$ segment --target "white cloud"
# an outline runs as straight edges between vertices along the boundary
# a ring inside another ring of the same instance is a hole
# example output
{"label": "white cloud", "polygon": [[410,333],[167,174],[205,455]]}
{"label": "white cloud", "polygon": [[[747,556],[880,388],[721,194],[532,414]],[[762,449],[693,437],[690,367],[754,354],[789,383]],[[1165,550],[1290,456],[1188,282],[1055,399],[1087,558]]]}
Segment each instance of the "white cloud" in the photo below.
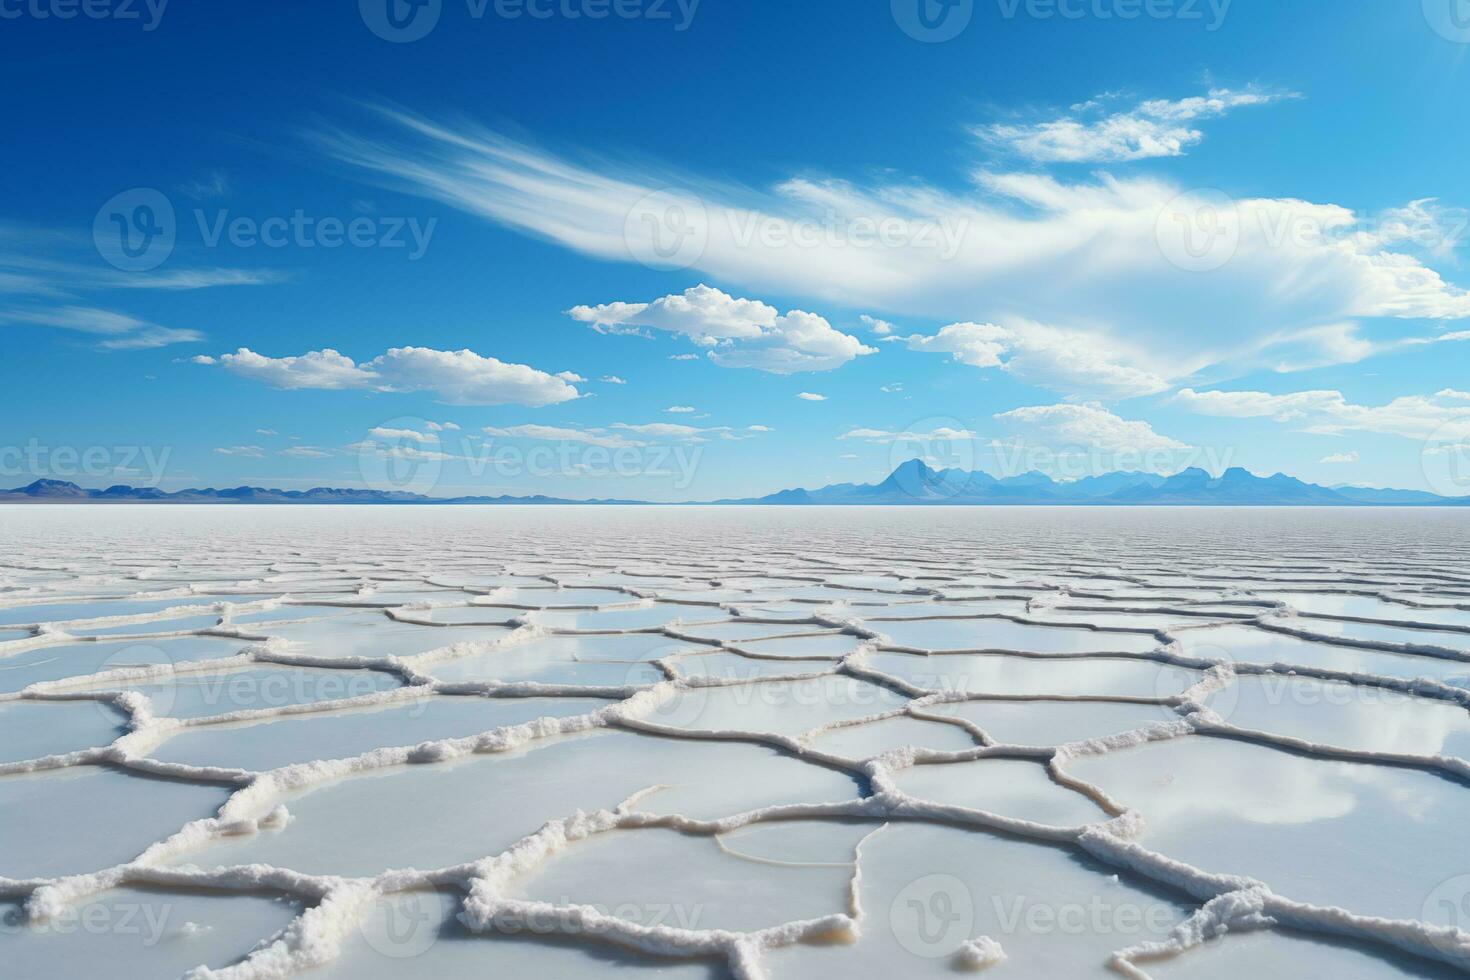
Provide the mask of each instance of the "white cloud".
{"label": "white cloud", "polygon": [[557,372],[555,376],[560,379],[569,383],[585,383],[588,379],[570,371]]}
{"label": "white cloud", "polygon": [[666,422],[640,424],[614,423],[611,428],[628,431],[655,438],[685,441],[702,441],[707,434],[729,431],[727,427],[703,428]]}
{"label": "white cloud", "polygon": [[836,438],[840,440],[856,439],[878,444],[890,444],[896,442],[934,443],[943,442],[969,442],[977,440],[981,437],[973,431],[940,426],[928,431],[897,431],[869,428],[854,428]]}
{"label": "white cloud", "polygon": [[374,427],[369,430],[369,435],[379,439],[395,441],[410,440],[421,443],[439,443],[439,437],[432,432],[422,433],[409,429],[403,429],[380,427]]}
{"label": "white cloud", "polygon": [[434,432],[443,431],[459,431],[460,427],[457,423],[451,422],[442,422],[428,421],[426,424],[427,429]]}
{"label": "white cloud", "polygon": [[260,435],[273,437],[279,434],[277,430],[265,428],[256,428],[256,433]]}
{"label": "white cloud", "polygon": [[903,339],[911,350],[952,354],[954,361],[980,368],[1001,368],[1025,381],[1066,394],[1113,398],[1125,398],[1167,391],[1169,383],[1149,371],[1125,363],[1128,354],[1115,343],[1103,344],[1085,332],[1061,329],[1023,320],[1016,320],[1005,326],[967,322],[947,325],[933,335],[911,335]]}
{"label": "white cloud", "polygon": [[620,385],[626,384],[626,380],[614,375],[605,375],[599,379],[601,382],[606,383]]}
{"label": "white cloud", "polygon": [[1087,103],[1072,107],[1077,115],[1030,124],[995,124],[976,128],[975,132],[986,142],[1039,162],[1123,162],[1150,158],[1179,156],[1204,137],[1196,125],[1200,120],[1219,117],[1236,108],[1268,104],[1287,96],[1220,88],[1211,90],[1207,95],[1174,101],[1161,99],[1145,100],[1127,111],[1088,118],[1098,103]]}
{"label": "white cloud", "polygon": [[1173,402],[1197,414],[1236,418],[1270,418],[1278,422],[1299,424],[1303,431],[1316,434],[1335,435],[1351,431],[1371,432],[1419,440],[1433,436],[1439,439],[1470,438],[1470,392],[1444,389],[1429,396],[1412,395],[1398,397],[1381,406],[1367,406],[1350,403],[1339,390],[1311,390],[1276,395],[1258,391],[1196,391],[1186,387],[1174,396]]}
{"label": "white cloud", "polygon": [[892,383],[881,386],[879,390],[885,393],[901,393],[904,389],[902,383]]}
{"label": "white cloud", "polygon": [[670,360],[679,361],[695,361],[700,360],[699,355],[691,353],[682,353],[668,356]]}
{"label": "white cloud", "polygon": [[796,397],[802,400],[817,402],[827,400],[827,396],[820,394],[805,392],[800,392]]}
{"label": "white cloud", "polygon": [[295,356],[271,358],[242,347],[235,353],[220,355],[218,363],[234,373],[282,389],[367,389],[389,392],[434,391],[446,403],[468,405],[495,405],[512,404],[537,407],[563,402],[579,397],[578,390],[561,378],[524,365],[504,362],[468,350],[445,351],[416,347],[394,348],[363,365],[330,348]]}
{"label": "white cloud", "polygon": [[1079,448],[1109,454],[1140,455],[1191,449],[1187,444],[1155,432],[1149,422],[1138,420],[1126,420],[1095,404],[1065,404],[1025,407],[995,414],[996,420],[1016,426],[1031,440],[1064,449]]}
{"label": "white cloud", "polygon": [[892,334],[895,329],[894,325],[888,321],[870,316],[863,313],[860,317],[861,322],[873,333],[880,336],[884,336]]}
{"label": "white cloud", "polygon": [[746,427],[749,432],[769,432],[774,431],[772,428],[764,425],[751,425]]}
{"label": "white cloud", "polygon": [[67,305],[57,307],[0,311],[0,323],[35,325],[75,331],[100,336],[97,347],[104,350],[152,349],[172,344],[198,342],[204,340],[204,335],[195,330],[165,327],[119,312],[86,306]]}
{"label": "white cloud", "polygon": [[1359,462],[1360,458],[1358,451],[1351,451],[1344,453],[1336,453],[1328,455],[1322,458],[1320,462],[1326,464],[1349,464]]}
{"label": "white cloud", "polygon": [[501,428],[485,427],[482,431],[493,437],[506,437],[551,442],[570,442],[598,446],[612,449],[641,447],[647,443],[628,439],[602,429],[582,429],[534,424],[525,424]]}
{"label": "white cloud", "polygon": [[[1301,227],[1325,230],[1359,227],[1364,220],[1348,208],[1291,198],[1217,199],[1162,177],[1058,179],[1030,172],[977,172],[971,186],[949,191],[894,177],[863,184],[821,177],[786,180],[773,188],[750,188],[646,166],[581,165],[470,126],[448,129],[402,113],[383,112],[388,125],[372,139],[335,135],[327,144],[338,157],[419,193],[589,256],[629,262],[631,242],[627,218],[653,191],[675,186],[698,213],[702,247],[690,268],[746,291],[759,290],[947,322],[1038,323],[1089,336],[1093,353],[1120,347],[1130,352],[1116,364],[1173,383],[1210,368],[1215,376],[1266,366],[1293,367],[1361,358],[1375,331],[1398,337],[1402,331],[1360,321],[1379,317],[1449,319],[1470,317],[1470,295],[1424,263],[1416,242],[1385,248],[1403,237],[1293,233]],[[1166,247],[1177,217],[1207,212],[1223,219],[1229,248],[1208,274],[1196,271]],[[775,354],[734,356],[759,342],[728,335],[732,324],[689,308],[678,322],[709,337],[721,333],[719,364],[803,370],[800,357],[782,366]],[[794,233],[815,223],[819,227],[895,226],[911,231],[938,228],[948,236],[942,249],[914,233],[864,244]],[[1145,104],[1154,119],[1185,125],[1218,111],[1209,98]],[[644,329],[628,309],[611,303],[599,316],[606,329]],[[1244,104],[1241,92],[1217,98],[1226,107]],[[742,235],[753,224],[787,234]],[[817,356],[835,361],[856,355],[850,350]],[[1057,358],[1036,354],[1046,368]]]}
{"label": "white cloud", "polygon": [[689,414],[698,411],[694,406],[674,405],[663,410],[668,413],[683,414]]}
{"label": "white cloud", "polygon": [[261,446],[247,445],[227,447],[219,447],[214,449],[215,453],[228,456],[238,456],[252,458],[263,458],[266,452]]}
{"label": "white cloud", "polygon": [[310,459],[329,458],[333,453],[311,446],[293,446],[278,451],[279,455],[295,458]]}
{"label": "white cloud", "polygon": [[579,305],[567,311],[570,316],[602,332],[625,333],[644,327],[684,335],[698,345],[709,348],[708,357],[717,364],[728,367],[745,367],[781,374],[832,370],[859,356],[877,352],[853,337],[836,330],[821,316],[796,309],[783,314],[764,302],[735,297],[702,283],[679,294],[668,295],[646,303],[613,302],[595,306]]}

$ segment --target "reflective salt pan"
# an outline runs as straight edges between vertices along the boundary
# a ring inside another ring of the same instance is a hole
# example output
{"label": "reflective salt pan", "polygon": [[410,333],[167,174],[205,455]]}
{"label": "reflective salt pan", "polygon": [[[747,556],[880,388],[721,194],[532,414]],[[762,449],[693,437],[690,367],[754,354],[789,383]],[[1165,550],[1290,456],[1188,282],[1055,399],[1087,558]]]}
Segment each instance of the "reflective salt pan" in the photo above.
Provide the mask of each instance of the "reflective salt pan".
{"label": "reflective salt pan", "polygon": [[[265,635],[290,641],[290,653],[326,658],[331,658],[409,656],[461,643],[495,641],[509,635],[511,629],[504,627],[436,627],[393,622],[382,611],[358,612],[345,617],[268,627],[263,631]],[[247,631],[255,634],[262,628],[252,627]]]}
{"label": "reflective salt pan", "polygon": [[1104,697],[1167,697],[1177,695],[1200,679],[1201,673],[1150,660],[1098,657],[1074,659],[1042,659],[994,654],[955,654],[930,656],[881,652],[870,657],[866,663],[869,667],[929,690],[1008,695],[1086,695]]}
{"label": "reflective salt pan", "polygon": [[128,682],[99,684],[94,689],[135,691],[149,697],[154,715],[178,718],[196,718],[236,712],[278,708],[365,696],[399,687],[401,683],[392,675],[372,670],[303,668],[271,665],[225,671],[187,672],[149,683]]}
{"label": "reflective salt pan", "polygon": [[653,684],[665,677],[650,661],[700,647],[696,644],[673,640],[659,634],[595,635],[539,637],[483,653],[425,665],[423,669],[437,679],[451,682],[524,681],[585,686],[620,686]]}
{"label": "reflective salt pan", "polygon": [[1213,694],[1207,703],[1231,725],[1352,749],[1421,755],[1452,755],[1470,759],[1470,712],[1460,705],[1413,696],[1377,687],[1274,674],[1239,676],[1233,685]]}
{"label": "reflective salt pan", "polygon": [[0,693],[19,691],[33,684],[133,667],[214,660],[230,657],[248,645],[248,641],[227,638],[190,636],[175,638],[102,642],[78,642],[47,645],[0,658]]}
{"label": "reflective salt pan", "polygon": [[64,754],[96,746],[105,746],[125,732],[126,717],[109,705],[101,702],[84,700],[59,702],[21,702],[0,705],[0,764]]}
{"label": "reflective salt pan", "polygon": [[645,629],[664,626],[677,621],[690,622],[706,622],[724,615],[720,610],[682,605],[660,604],[652,606],[628,609],[584,610],[550,610],[528,613],[529,621],[558,629],[603,630]]}
{"label": "reflective salt pan", "polygon": [[1415,977],[1424,980],[1448,980],[1465,976],[1447,965],[1413,957],[1386,946],[1372,945],[1341,937],[1318,936],[1287,930],[1273,929],[1232,933],[1219,940],[1211,941],[1180,956],[1138,963],[1156,980],[1236,980],[1243,977],[1341,978],[1345,980],[1401,980]]}
{"label": "reflective salt pan", "polygon": [[1050,746],[1094,739],[1144,728],[1180,717],[1174,711],[1159,705],[1095,701],[1051,701],[1041,700],[1011,701],[981,700],[935,705],[925,710],[933,713],[966,720],[976,725],[997,742],[1033,746]]}
{"label": "reflective salt pan", "polygon": [[177,862],[212,866],[261,862],[317,874],[373,875],[391,867],[428,869],[451,866],[499,853],[552,818],[613,806],[652,786],[669,787],[639,799],[639,807],[656,813],[677,812],[708,819],[782,802],[820,802],[853,798],[859,787],[850,777],[784,756],[763,747],[733,743],[703,743],[605,731],[538,742],[511,752],[479,755],[456,761],[378,770],[290,795],[285,802],[294,819],[283,829],[215,841],[179,857]]}
{"label": "reflective salt pan", "polygon": [[648,956],[583,937],[561,938],[544,929],[540,934],[513,927],[484,934],[470,933],[457,919],[461,895],[453,892],[408,892],[383,897],[371,909],[359,927],[346,938],[339,958],[309,974],[327,980],[440,980],[447,977],[545,978],[549,980],[605,980],[609,975],[632,980],[646,975],[657,980],[728,980],[724,963],[680,960]]}
{"label": "reflective salt pan", "polygon": [[975,747],[976,743],[965,730],[958,726],[900,716],[893,718],[830,730],[808,740],[807,745],[815,750],[834,754],[847,759],[867,759],[892,750],[910,747],[932,749],[938,751],[959,751]]}
{"label": "reflective salt pan", "polygon": [[[21,775],[0,776],[0,877],[51,877],[95,871],[135,859],[152,843],[173,834],[189,821],[210,816],[225,802],[229,792],[219,787],[143,777],[138,774],[88,766]],[[107,817],[105,832],[98,832],[99,814]]]}
{"label": "reflective salt pan", "polygon": [[1279,663],[1341,672],[1372,674],[1403,679],[1430,678],[1452,686],[1470,688],[1470,662],[1388,652],[1316,642],[1246,626],[1233,625],[1176,632],[1182,653],[1188,656],[1217,661],[1229,660],[1267,664]]}
{"label": "reflective salt pan", "polygon": [[899,771],[894,778],[898,787],[906,793],[926,800],[969,808],[1054,826],[1078,826],[1108,819],[1110,815],[1088,797],[1052,780],[1044,764],[1038,761],[1000,758],[986,758],[967,762],[924,764]]}
{"label": "reflective salt pan", "polygon": [[563,717],[590,713],[610,703],[600,699],[450,697],[436,696],[406,704],[379,708],[299,715],[271,720],[185,729],[149,753],[153,759],[192,765],[263,771],[318,759],[350,758],[378,748],[415,745],[428,741],[466,737],[501,727],[523,724],[544,717]]}
{"label": "reflective salt pan", "polygon": [[284,898],[260,895],[125,888],[108,891],[45,922],[27,923],[20,907],[0,902],[0,954],[7,976],[18,978],[65,977],[146,980],[184,976],[197,967],[222,968],[242,959],[254,948],[286,927],[299,911],[298,905]]}
{"label": "reflective salt pan", "polygon": [[771,953],[768,971],[773,980],[824,980],[835,977],[870,980],[904,977],[952,977],[967,969],[959,955],[963,943],[987,936],[1003,949],[1007,961],[994,968],[996,975],[1023,978],[1117,978],[1107,964],[1113,951],[1138,943],[1161,939],[1191,911],[1179,897],[1116,877],[1115,871],[1074,851],[945,826],[893,823],[867,840],[861,849],[859,898],[864,914],[861,934],[855,945],[798,945]]}
{"label": "reflective salt pan", "polygon": [[1067,762],[1066,771],[1101,787],[1115,799],[1148,815],[1142,844],[1208,871],[1246,875],[1268,882],[1274,891],[1312,904],[1343,907],[1362,914],[1449,924],[1456,912],[1433,899],[1436,887],[1459,869],[1446,865],[1446,856],[1462,853],[1464,809],[1470,789],[1426,771],[1315,758],[1236,740],[1189,736]]}
{"label": "reflective salt pan", "polygon": [[[606,914],[645,926],[668,926],[684,929],[752,931],[847,911],[847,890],[852,870],[852,852],[843,863],[750,859],[726,851],[717,837],[656,828],[600,833],[574,843],[516,882],[513,895],[562,906],[576,904],[591,905]],[[828,833],[849,830],[840,826],[826,828]]]}
{"label": "reflective salt pan", "polygon": [[1134,633],[1105,632],[1069,627],[1051,627],[1018,623],[1003,619],[985,620],[918,620],[902,622],[868,622],[869,627],[882,633],[889,644],[923,650],[1009,650],[1040,653],[1121,653],[1147,652],[1161,645],[1153,636]]}
{"label": "reflective salt pan", "polygon": [[752,731],[793,736],[833,722],[851,720],[901,708],[908,699],[886,688],[850,677],[828,675],[804,680],[759,682],[721,687],[700,687],[680,692],[648,716],[646,720],[675,728],[706,731]]}
{"label": "reflective salt pan", "polygon": [[830,672],[837,662],[831,659],[816,660],[791,658],[757,659],[726,651],[711,653],[686,653],[678,655],[671,663],[677,675],[687,678],[697,677],[724,680],[751,680],[773,677]]}

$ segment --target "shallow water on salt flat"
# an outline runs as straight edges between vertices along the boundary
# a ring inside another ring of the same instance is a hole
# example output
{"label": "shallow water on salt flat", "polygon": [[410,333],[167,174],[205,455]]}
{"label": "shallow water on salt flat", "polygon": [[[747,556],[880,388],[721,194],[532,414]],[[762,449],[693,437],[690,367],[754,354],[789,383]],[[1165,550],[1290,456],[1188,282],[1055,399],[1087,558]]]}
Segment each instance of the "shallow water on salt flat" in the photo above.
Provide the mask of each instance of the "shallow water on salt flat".
{"label": "shallow water on salt flat", "polygon": [[108,891],[67,910],[62,916],[42,922],[27,922],[20,907],[0,901],[0,959],[9,978],[59,977],[58,964],[64,963],[65,976],[135,980],[183,976],[198,967],[222,968],[240,959],[264,939],[284,928],[299,911],[298,904],[280,896],[211,893],[124,888]]}
{"label": "shallow water on salt flat", "polygon": [[1090,701],[1013,701],[981,700],[935,705],[926,710],[932,713],[966,720],[978,726],[997,742],[1021,745],[1056,745],[1095,739],[1148,727],[1179,718],[1172,710],[1157,705]]}
{"label": "shallow water on salt flat", "polygon": [[469,931],[457,919],[462,896],[454,892],[423,891],[393,894],[377,900],[357,929],[347,936],[340,958],[309,974],[327,980],[441,980],[448,977],[544,978],[548,980],[605,980],[609,977],[648,977],[652,980],[729,980],[723,963],[642,955],[608,943],[580,942],[560,938],[545,930],[539,934],[526,929],[507,929],[482,934]]}
{"label": "shallow water on salt flat", "polygon": [[[587,904],[607,914],[646,926],[667,925],[684,929],[722,929],[750,931],[846,911],[848,883],[852,873],[852,848],[870,828],[824,827],[827,835],[845,836],[848,847],[845,861],[782,861],[766,858],[756,859],[727,851],[717,837],[655,828],[611,831],[575,842],[517,883],[512,895],[558,905]],[[746,846],[759,848],[758,841],[746,840]]]}
{"label": "shallow water on salt flat", "polygon": [[1201,679],[1199,672],[1149,660],[1097,657],[1082,659],[1041,659],[998,654],[967,654],[925,655],[878,653],[867,659],[867,666],[930,691],[1005,695],[1043,695],[1047,694],[1158,698],[1176,695]]}
{"label": "shallow water on salt flat", "polygon": [[769,749],[734,743],[707,744],[618,733],[564,737],[530,750],[483,754],[446,764],[404,766],[375,771],[284,798],[293,819],[285,828],[221,841],[179,856],[179,862],[206,865],[262,862],[323,874],[372,875],[389,868],[437,868],[492,856],[538,828],[551,815],[567,815],[579,809],[610,808],[651,787],[666,787],[639,800],[638,808],[652,813],[677,812],[709,819],[776,803],[851,799],[859,789],[852,778],[781,755]]}
{"label": "shallow water on salt flat", "polygon": [[1003,758],[986,758],[972,761],[919,765],[899,773],[895,781],[903,791],[919,798],[949,805],[961,806],[1053,826],[1079,826],[1108,819],[1110,815],[1087,797],[1052,780],[1043,764],[1035,761]]}
{"label": "shallow water on salt flat", "polygon": [[[1148,815],[1148,826],[1140,842],[1209,871],[1245,875],[1269,882],[1275,890],[1314,904],[1336,904],[1362,914],[1454,924],[1459,914],[1432,901],[1434,890],[1455,868],[1451,863],[1462,854],[1466,786],[1425,771],[1313,758],[1235,740],[1191,736],[1067,762],[1065,771],[1100,787],[1113,798]],[[1341,860],[1344,850],[1353,854],[1353,861]]]}
{"label": "shallow water on salt flat", "polygon": [[149,758],[198,766],[264,771],[317,759],[349,758],[382,747],[415,745],[432,740],[464,738],[501,727],[522,724],[544,717],[563,717],[590,713],[611,703],[600,699],[526,698],[491,699],[471,696],[433,698],[402,704],[340,712],[329,716],[301,715],[272,720],[214,725],[183,730],[148,753]]}
{"label": "shallow water on salt flat", "polygon": [[[228,792],[220,787],[170,780],[150,779],[108,768],[82,767],[0,777],[0,877],[22,878],[87,873],[135,859],[151,844],[173,834],[189,821],[211,816],[227,799]],[[97,832],[98,814],[107,814],[106,832]]]}
{"label": "shallow water on salt flat", "polygon": [[1238,676],[1233,685],[1211,696],[1207,702],[1228,724],[1349,749],[1428,756],[1449,755],[1470,760],[1470,711],[1461,705],[1409,695],[1391,690],[1277,674]]}
{"label": "shallow water on salt flat", "polygon": [[48,644],[0,658],[0,693],[16,692],[33,684],[134,667],[203,661],[230,657],[248,645],[248,641],[218,637],[189,636],[163,639]]}
{"label": "shallow water on salt flat", "polygon": [[63,754],[98,746],[105,746],[125,732],[126,715],[104,703],[83,701],[0,704],[0,764]]}
{"label": "shallow water on salt flat", "polygon": [[1235,980],[1242,977],[1270,977],[1333,978],[1337,980],[1397,980],[1401,978],[1422,978],[1426,980],[1446,980],[1464,975],[1441,963],[1363,944],[1345,944],[1340,940],[1332,942],[1290,930],[1275,929],[1235,933],[1207,943],[1183,955],[1139,964],[1156,980]]}
{"label": "shallow water on salt flat", "polygon": [[1103,632],[1071,627],[1054,627],[1017,623],[1003,619],[982,619],[978,620],[923,620],[872,623],[873,628],[883,634],[887,644],[922,650],[981,650],[1026,651],[1036,653],[1140,653],[1156,649],[1160,644],[1154,637],[1135,633]]}
{"label": "shallow water on salt flat", "polygon": [[958,726],[901,716],[892,718],[829,730],[809,739],[806,744],[814,750],[834,754],[847,759],[867,759],[892,750],[911,747],[950,752],[973,748],[978,744],[967,732]]}
{"label": "shallow water on salt flat", "polygon": [[1239,625],[1232,625],[1176,632],[1176,636],[1184,655],[1208,660],[1291,665],[1346,673],[1375,675],[1409,680],[1426,677],[1451,686],[1470,689],[1470,662],[1336,645]]}
{"label": "shallow water on salt flat", "polygon": [[894,823],[877,832],[863,845],[860,901],[866,913],[861,937],[852,945],[821,946],[799,945],[774,952],[769,972],[774,980],[814,980],[837,976],[865,980],[912,976],[937,977],[964,975],[955,955],[962,943],[980,936],[990,937],[1004,949],[1007,961],[994,968],[995,975],[1040,978],[1084,977],[1102,979],[1118,976],[1105,965],[1112,951],[1137,943],[1160,939],[1190,911],[1181,897],[1136,881],[1113,879],[1110,869],[1067,851],[991,834],[946,827]]}
{"label": "shallow water on salt flat", "polygon": [[[1323,683],[1302,673],[1316,668],[1470,685],[1470,662],[1315,641],[1212,618],[1264,616],[1279,599],[1304,612],[1394,620],[1387,627],[1301,615],[1268,622],[1357,641],[1456,647],[1467,634],[1425,627],[1470,622],[1470,530],[1463,513],[1013,509],[137,508],[1,507],[0,646],[0,764],[109,743],[131,723],[142,730],[112,745],[113,765],[0,775],[0,876],[70,874],[117,866],[224,805],[232,786],[145,776],[149,764],[265,767],[298,762],[286,786],[243,791],[217,830],[201,824],[158,859],[182,896],[205,884],[222,917],[199,912],[156,950],[74,936],[27,937],[19,962],[34,976],[178,975],[196,964],[233,964],[319,898],[325,874],[367,875],[412,867],[468,889],[447,867],[552,845],[507,878],[508,893],[607,910],[599,936],[563,919],[476,936],[453,917],[465,896],[415,871],[387,879],[402,894],[346,911],[341,954],[308,975],[373,980],[454,975],[729,978],[728,946],[691,961],[678,943],[846,911],[857,897],[861,935],[778,938],[754,962],[770,978],[940,976],[960,970],[966,941],[1008,956],[993,972],[1023,980],[1108,976],[1113,952],[1165,936],[1199,904],[1167,885],[1152,856],[1259,878],[1287,900],[1470,928],[1462,825],[1469,786],[1414,768],[1268,748],[1271,735],[1335,747],[1331,753],[1470,754],[1470,717],[1450,692],[1418,700],[1368,684]],[[1159,976],[1438,975],[1337,916],[1305,912],[1303,932],[1245,933],[1145,968]],[[1093,799],[1049,777],[1045,747],[1103,738],[1061,766],[1138,813],[1139,865],[1128,873],[1070,844],[1037,842],[1109,816]],[[1294,664],[1298,676],[1241,674],[1219,691],[1195,693],[1244,736],[1133,743],[1186,725],[1169,703],[1204,675],[1173,658]],[[145,636],[213,625],[215,608],[155,619],[165,609],[288,595],[306,604],[223,614],[245,638]],[[979,745],[967,729],[1041,754],[911,766],[903,749],[972,753]],[[141,613],[145,622],[78,627],[103,642],[29,638],[39,608],[62,623]],[[616,829],[558,844],[554,822],[621,805]],[[427,689],[410,703],[385,703],[403,680],[349,661],[399,656]],[[473,754],[436,740],[490,730],[526,741]],[[861,649],[863,634],[919,649],[1017,651],[924,656]],[[904,685],[1000,697],[914,706]],[[197,719],[243,709],[258,717],[165,733],[163,716]],[[980,831],[964,807],[1017,819],[1010,835]],[[265,865],[278,867],[289,902],[259,896]],[[42,702],[26,684],[65,678],[66,702]],[[147,666],[151,674],[92,683],[94,671]],[[553,636],[498,625],[512,619],[554,630],[603,631]],[[505,682],[536,699],[472,697]],[[151,591],[190,587],[200,594],[140,600]],[[114,708],[87,699],[134,691]],[[187,668],[242,653],[226,668]],[[33,886],[0,879],[18,900]],[[812,622],[852,623],[849,634]]]}

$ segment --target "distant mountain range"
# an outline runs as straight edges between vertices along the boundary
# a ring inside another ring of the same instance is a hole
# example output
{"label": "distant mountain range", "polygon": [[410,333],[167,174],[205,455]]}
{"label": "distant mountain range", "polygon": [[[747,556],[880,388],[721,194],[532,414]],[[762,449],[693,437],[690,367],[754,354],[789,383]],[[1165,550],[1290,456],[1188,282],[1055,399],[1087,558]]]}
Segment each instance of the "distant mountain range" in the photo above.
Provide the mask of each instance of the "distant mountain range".
{"label": "distant mountain range", "polygon": [[[924,505],[941,506],[1024,505],[1152,506],[1167,505],[1219,506],[1470,506],[1470,497],[1443,497],[1430,492],[1345,486],[1323,487],[1280,474],[1261,478],[1241,468],[1230,468],[1217,477],[1195,467],[1167,477],[1140,472],[1118,472],[1063,483],[1037,472],[1001,479],[980,471],[935,470],[916,458],[898,466],[884,481],[874,484],[835,484],[816,489],[791,489],[756,498],[717,500],[714,504],[793,505]],[[491,496],[431,497],[410,492],[328,488],[299,491],[252,487],[187,489],[173,492],[119,485],[103,489],[87,489],[70,482],[42,479],[23,487],[0,492],[0,503],[170,503],[484,505],[637,504],[645,501],[618,499],[582,500],[542,496]]]}

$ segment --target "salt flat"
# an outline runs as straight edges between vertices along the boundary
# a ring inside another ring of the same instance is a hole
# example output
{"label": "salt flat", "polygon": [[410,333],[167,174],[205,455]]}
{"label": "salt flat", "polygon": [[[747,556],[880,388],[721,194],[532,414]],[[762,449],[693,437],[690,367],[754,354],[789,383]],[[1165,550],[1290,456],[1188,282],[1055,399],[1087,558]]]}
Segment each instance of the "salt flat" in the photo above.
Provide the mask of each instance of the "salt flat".
{"label": "salt flat", "polygon": [[1449,511],[1209,509],[36,506],[0,508],[0,959],[28,976],[413,978],[437,976],[786,978],[926,976],[983,968],[1009,977],[1462,976],[1470,965],[1470,516]]}

